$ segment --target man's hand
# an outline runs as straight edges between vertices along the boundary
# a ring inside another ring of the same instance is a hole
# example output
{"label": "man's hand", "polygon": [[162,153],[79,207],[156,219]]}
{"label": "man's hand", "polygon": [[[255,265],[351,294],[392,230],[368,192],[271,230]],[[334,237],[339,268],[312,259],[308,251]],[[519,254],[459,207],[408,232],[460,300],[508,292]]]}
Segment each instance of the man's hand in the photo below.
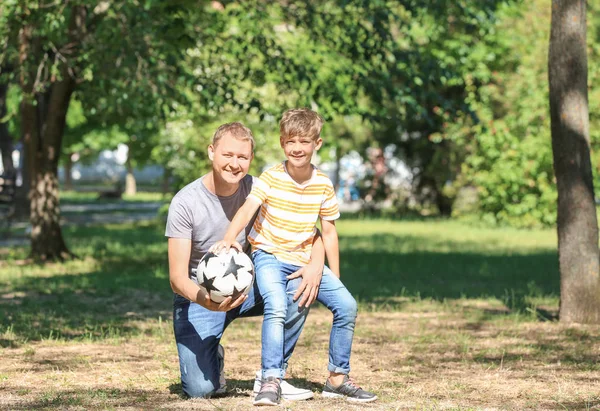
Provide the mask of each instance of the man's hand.
{"label": "man's hand", "polygon": [[308,264],[292,274],[286,277],[288,280],[300,277],[302,277],[302,281],[293,298],[295,302],[302,294],[299,304],[300,307],[308,307],[317,299],[320,284],[323,273],[323,266],[319,266],[318,264]]}
{"label": "man's hand", "polygon": [[221,250],[225,249],[226,252],[229,252],[230,248],[234,248],[239,252],[243,252],[243,248],[242,247],[237,241],[224,239],[224,240],[219,241],[214,244],[210,247],[209,251],[218,254]]}
{"label": "man's hand", "polygon": [[235,301],[232,301],[232,297],[228,297],[220,303],[216,303],[210,299],[209,295],[200,290],[199,290],[197,295],[196,302],[200,305],[209,310],[214,311],[222,311],[226,312],[239,306],[247,299],[248,295],[242,295],[238,297]]}

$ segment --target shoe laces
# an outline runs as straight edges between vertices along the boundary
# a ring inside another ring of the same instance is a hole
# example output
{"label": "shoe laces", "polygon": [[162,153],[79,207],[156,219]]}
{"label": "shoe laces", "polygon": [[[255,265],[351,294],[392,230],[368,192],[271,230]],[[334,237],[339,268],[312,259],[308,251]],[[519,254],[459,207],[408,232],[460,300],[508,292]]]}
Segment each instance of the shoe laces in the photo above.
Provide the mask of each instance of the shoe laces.
{"label": "shoe laces", "polygon": [[278,380],[276,379],[270,379],[268,380],[263,380],[261,387],[260,392],[276,392],[279,390],[280,384]]}
{"label": "shoe laces", "polygon": [[361,390],[362,388],[356,383],[354,381],[349,375],[345,383],[349,385],[357,390]]}

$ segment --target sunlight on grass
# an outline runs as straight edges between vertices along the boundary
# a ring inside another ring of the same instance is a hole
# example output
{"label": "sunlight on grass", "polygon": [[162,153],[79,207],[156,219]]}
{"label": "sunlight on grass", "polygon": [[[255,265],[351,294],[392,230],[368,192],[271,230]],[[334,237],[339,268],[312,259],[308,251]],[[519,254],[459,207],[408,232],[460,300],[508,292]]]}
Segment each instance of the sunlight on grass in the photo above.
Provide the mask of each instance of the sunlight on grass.
{"label": "sunlight on grass", "polygon": [[[59,195],[61,202],[72,203],[96,203],[117,202],[120,200],[98,200],[98,191],[60,191]],[[134,195],[127,195],[123,194],[122,201],[133,202],[168,202],[172,198],[172,194],[163,194],[159,192],[145,192],[138,192]]]}
{"label": "sunlight on grass", "polygon": [[[555,233],[549,230],[529,231],[474,228],[460,223],[444,221],[412,222],[373,220],[339,222],[342,280],[356,298],[363,312],[459,313],[476,321],[496,321],[510,316],[512,321],[535,321],[552,319],[558,307],[558,276]],[[116,340],[146,333],[163,332],[154,325],[144,326],[145,319],[168,318],[172,295],[168,281],[167,250],[163,224],[147,223],[98,225],[89,227],[68,226],[64,228],[64,235],[72,251],[81,258],[71,261],[41,265],[23,263],[26,248],[12,248],[3,254],[7,262],[0,264],[0,303],[5,309],[0,311],[0,331],[4,345],[14,345],[27,340],[68,339],[97,339]]]}
{"label": "sunlight on grass", "polygon": [[525,254],[535,251],[546,251],[555,250],[557,246],[556,230],[537,230],[497,229],[473,227],[460,222],[448,221],[407,222],[379,220],[358,221],[354,220],[344,221],[343,219],[336,224],[341,238],[350,238],[344,244],[343,250],[351,249],[385,250],[395,252],[423,251],[479,253],[492,254]]}

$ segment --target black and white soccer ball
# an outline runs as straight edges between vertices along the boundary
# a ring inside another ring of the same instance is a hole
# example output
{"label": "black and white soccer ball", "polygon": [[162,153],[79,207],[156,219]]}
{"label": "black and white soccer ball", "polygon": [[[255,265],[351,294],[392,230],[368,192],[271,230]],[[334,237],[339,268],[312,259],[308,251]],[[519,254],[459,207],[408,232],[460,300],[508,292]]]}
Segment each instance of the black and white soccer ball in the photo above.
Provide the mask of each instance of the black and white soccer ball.
{"label": "black and white soccer ball", "polygon": [[200,261],[196,270],[192,270],[192,274],[196,276],[196,281],[200,288],[208,294],[214,303],[220,303],[226,298],[231,296],[233,301],[243,294],[247,295],[252,287],[254,279],[254,267],[252,261],[245,253],[239,252],[233,247],[227,252],[223,250],[217,254],[211,252],[207,252]]}

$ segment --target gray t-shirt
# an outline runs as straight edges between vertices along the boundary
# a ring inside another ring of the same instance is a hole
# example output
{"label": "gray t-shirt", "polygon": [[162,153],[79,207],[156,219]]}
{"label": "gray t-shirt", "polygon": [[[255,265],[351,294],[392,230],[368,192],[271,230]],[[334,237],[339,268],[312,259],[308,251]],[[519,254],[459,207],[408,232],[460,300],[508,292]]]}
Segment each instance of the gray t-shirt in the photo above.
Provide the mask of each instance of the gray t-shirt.
{"label": "gray t-shirt", "polygon": [[[253,176],[247,175],[240,182],[239,188],[233,195],[226,197],[217,196],[209,191],[202,182],[203,176],[184,187],[175,195],[170,204],[166,226],[165,237],[190,239],[192,243],[191,257],[188,267],[188,275],[192,278],[192,269],[196,269],[200,260],[214,243],[223,239],[230,223],[237,211],[245,201],[252,188]],[[250,247],[247,238],[254,222],[254,217],[242,233],[238,235],[237,240],[247,253]]]}

